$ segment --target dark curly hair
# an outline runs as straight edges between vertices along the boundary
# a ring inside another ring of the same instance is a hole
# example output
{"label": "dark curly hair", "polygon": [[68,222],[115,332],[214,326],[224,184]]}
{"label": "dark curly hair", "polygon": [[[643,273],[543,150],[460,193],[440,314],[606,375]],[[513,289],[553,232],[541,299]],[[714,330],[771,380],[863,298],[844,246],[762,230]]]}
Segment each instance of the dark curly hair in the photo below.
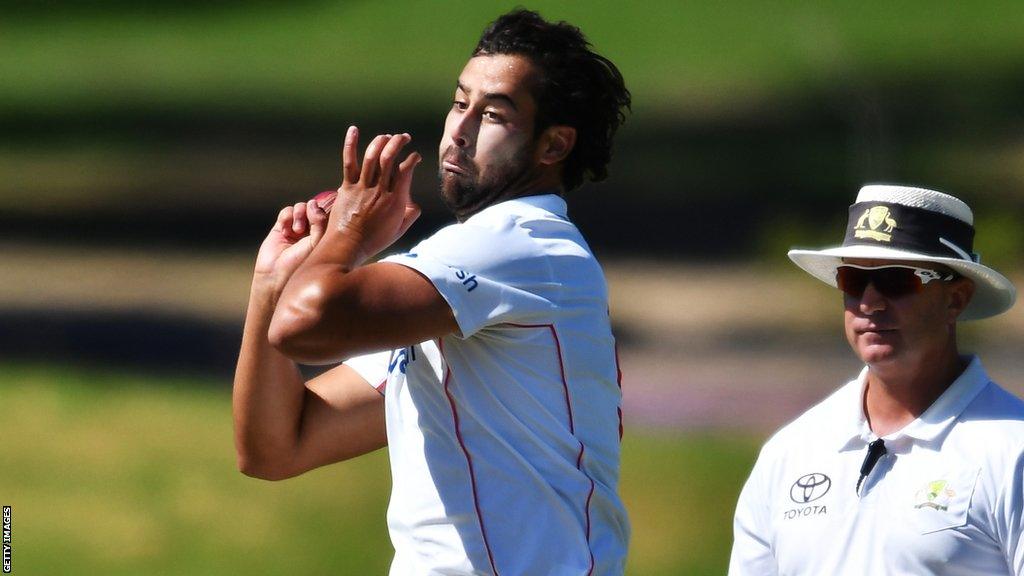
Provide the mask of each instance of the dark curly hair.
{"label": "dark curly hair", "polygon": [[625,111],[631,108],[631,96],[617,67],[608,59],[592,51],[590,44],[578,28],[563,21],[556,23],[547,22],[536,12],[523,9],[517,9],[499,17],[486,28],[473,52],[473,56],[488,55],[518,55],[527,57],[541,72],[541,77],[532,92],[538,104],[534,130],[538,133],[551,125],[566,125],[576,129],[577,135],[574,147],[565,161],[562,178],[566,190],[576,189],[584,180],[601,181],[607,177],[614,135],[625,119]]}

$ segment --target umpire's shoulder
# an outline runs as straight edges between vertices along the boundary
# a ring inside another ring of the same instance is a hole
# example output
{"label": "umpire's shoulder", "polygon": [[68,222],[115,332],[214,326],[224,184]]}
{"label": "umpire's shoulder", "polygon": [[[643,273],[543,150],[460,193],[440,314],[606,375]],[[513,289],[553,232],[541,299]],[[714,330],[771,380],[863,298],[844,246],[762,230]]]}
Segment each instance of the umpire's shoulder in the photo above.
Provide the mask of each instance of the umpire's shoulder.
{"label": "umpire's shoulder", "polygon": [[843,432],[836,427],[849,426],[861,404],[859,400],[863,385],[859,379],[854,379],[836,390],[824,399],[801,414],[778,430],[766,443],[762,450],[762,455],[770,455],[776,452],[784,452],[791,449],[795,445],[807,447],[827,437]]}
{"label": "umpire's shoulder", "polygon": [[976,434],[982,442],[990,448],[1009,450],[1016,452],[1024,452],[1024,400],[990,380],[959,416],[958,427]]}

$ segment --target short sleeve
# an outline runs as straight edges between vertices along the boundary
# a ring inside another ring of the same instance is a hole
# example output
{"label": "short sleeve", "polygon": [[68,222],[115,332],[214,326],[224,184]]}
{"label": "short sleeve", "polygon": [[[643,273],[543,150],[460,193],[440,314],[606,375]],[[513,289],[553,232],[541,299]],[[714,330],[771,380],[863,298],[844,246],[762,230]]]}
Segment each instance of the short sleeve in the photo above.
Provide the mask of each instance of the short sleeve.
{"label": "short sleeve", "polygon": [[1024,454],[1019,454],[1013,464],[1002,484],[1002,489],[995,510],[997,522],[996,527],[1007,562],[1015,576],[1024,576]]}
{"label": "short sleeve", "polygon": [[764,495],[763,467],[763,451],[742,490],[737,505],[734,521],[734,541],[730,559],[728,576],[769,576],[778,574],[777,564],[770,548],[769,512]]}
{"label": "short sleeve", "polygon": [[383,384],[387,381],[389,363],[392,353],[391,351],[383,351],[354,357],[349,359],[344,362],[345,365],[350,367],[372,386],[381,392]]}
{"label": "short sleeve", "polygon": [[456,225],[444,229],[409,252],[388,257],[382,261],[402,265],[415,270],[428,279],[451,307],[462,338],[468,338],[485,327],[503,323],[529,322],[551,313],[553,304],[539,293],[551,289],[549,262],[528,240],[512,231],[495,231],[467,225]]}

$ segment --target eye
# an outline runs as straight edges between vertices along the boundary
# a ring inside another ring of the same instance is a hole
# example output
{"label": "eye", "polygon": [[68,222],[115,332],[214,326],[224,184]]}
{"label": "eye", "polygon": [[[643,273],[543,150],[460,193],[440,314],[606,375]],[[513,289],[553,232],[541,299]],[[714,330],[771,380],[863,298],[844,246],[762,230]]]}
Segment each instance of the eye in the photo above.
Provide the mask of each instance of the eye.
{"label": "eye", "polygon": [[454,109],[462,111],[466,110],[468,108],[468,104],[466,102],[458,100],[454,100],[452,105]]}
{"label": "eye", "polygon": [[491,110],[485,110],[483,115],[486,119],[492,122],[498,122],[496,123],[504,122],[504,117],[499,113],[495,111]]}

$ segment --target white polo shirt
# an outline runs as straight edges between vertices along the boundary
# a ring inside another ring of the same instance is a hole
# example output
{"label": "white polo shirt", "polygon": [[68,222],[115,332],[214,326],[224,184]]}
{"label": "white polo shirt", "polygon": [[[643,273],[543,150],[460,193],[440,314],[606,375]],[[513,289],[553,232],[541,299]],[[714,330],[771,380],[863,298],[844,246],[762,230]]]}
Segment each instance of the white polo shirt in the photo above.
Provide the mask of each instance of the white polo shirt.
{"label": "white polo shirt", "polygon": [[414,269],[428,278],[451,306],[461,333],[398,350],[360,357],[346,362],[384,393],[393,485],[387,520],[396,552],[391,575],[450,574],[553,575],[622,574],[630,528],[618,491],[621,420],[621,390],[603,272],[576,227],[566,218],[566,203],[556,194],[513,199],[490,207],[461,223],[446,227],[406,253],[384,259]]}
{"label": "white polo shirt", "polygon": [[855,490],[868,442],[875,440],[861,409],[867,371],[788,425],[766,443],[739,498],[734,525],[735,538],[729,575],[843,575],[984,576],[1024,575],[1024,403],[991,381],[976,357],[958,379],[921,416],[901,430],[883,438],[887,451],[864,481],[859,497]]}

